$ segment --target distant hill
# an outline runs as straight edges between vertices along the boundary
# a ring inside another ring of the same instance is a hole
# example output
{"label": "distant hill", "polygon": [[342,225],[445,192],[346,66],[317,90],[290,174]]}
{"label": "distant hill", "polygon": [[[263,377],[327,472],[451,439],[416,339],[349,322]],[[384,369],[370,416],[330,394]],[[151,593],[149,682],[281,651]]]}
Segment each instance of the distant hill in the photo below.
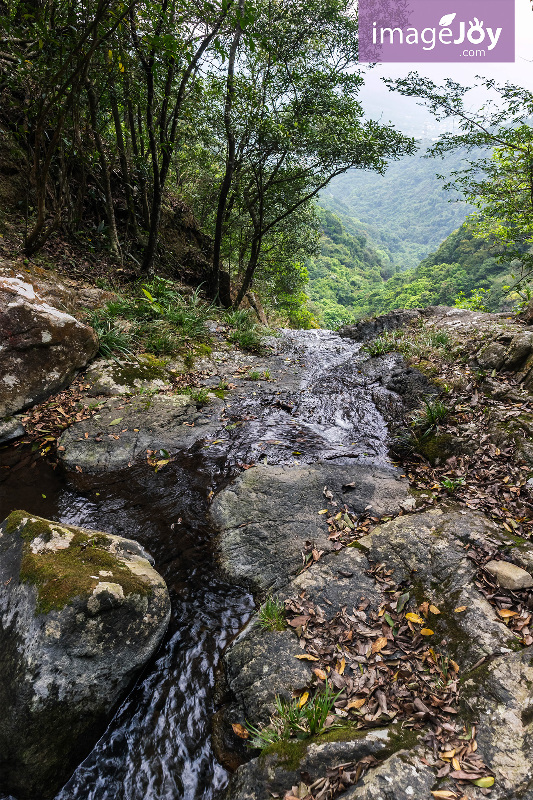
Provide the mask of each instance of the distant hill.
{"label": "distant hill", "polygon": [[491,309],[498,310],[505,301],[502,286],[511,282],[508,266],[497,261],[498,252],[492,242],[474,237],[467,223],[449,235],[436,251],[425,258],[416,268],[394,273],[394,267],[363,233],[353,234],[348,232],[338,216],[327,210],[320,211],[322,229],[321,254],[308,262],[310,306],[324,327],[333,328],[366,315],[381,313],[397,308],[408,308],[440,304],[452,305],[461,291],[468,297],[473,289],[483,288],[492,290],[489,301]]}
{"label": "distant hill", "polygon": [[365,233],[371,244],[394,269],[404,270],[415,267],[427,256],[454,230],[460,226],[472,209],[456,195],[457,202],[448,202],[454,197],[443,189],[437,174],[447,175],[462,166],[462,154],[452,153],[444,159],[426,159],[423,155],[431,141],[422,141],[417,155],[403,158],[390,164],[384,176],[369,172],[353,170],[333,180],[321,194],[319,202],[325,208],[339,215],[345,229],[351,234]]}

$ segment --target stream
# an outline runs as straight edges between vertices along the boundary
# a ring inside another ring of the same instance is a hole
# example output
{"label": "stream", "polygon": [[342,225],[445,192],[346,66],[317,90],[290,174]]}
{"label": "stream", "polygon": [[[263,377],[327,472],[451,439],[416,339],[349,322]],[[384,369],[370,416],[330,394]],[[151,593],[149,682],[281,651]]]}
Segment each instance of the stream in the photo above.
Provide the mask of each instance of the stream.
{"label": "stream", "polygon": [[213,441],[198,443],[187,452],[172,453],[173,461],[157,473],[140,461],[126,470],[97,475],[70,476],[21,448],[3,448],[0,456],[0,480],[0,519],[18,508],[55,520],[137,539],[153,556],[156,568],[167,582],[172,603],[170,628],[160,648],[114,716],[103,736],[58,795],[55,800],[204,800],[219,797],[227,782],[227,772],[213,756],[209,725],[215,708],[214,694],[215,674],[222,652],[254,612],[253,598],[243,589],[229,585],[218,575],[209,518],[209,496],[229,483],[246,463],[291,464],[330,459],[345,462],[387,462],[387,428],[373,402],[367,379],[357,371],[360,345],[327,331],[290,331],[274,342],[277,354],[261,362],[271,363],[276,382],[244,385],[228,399],[226,411],[229,421]]}

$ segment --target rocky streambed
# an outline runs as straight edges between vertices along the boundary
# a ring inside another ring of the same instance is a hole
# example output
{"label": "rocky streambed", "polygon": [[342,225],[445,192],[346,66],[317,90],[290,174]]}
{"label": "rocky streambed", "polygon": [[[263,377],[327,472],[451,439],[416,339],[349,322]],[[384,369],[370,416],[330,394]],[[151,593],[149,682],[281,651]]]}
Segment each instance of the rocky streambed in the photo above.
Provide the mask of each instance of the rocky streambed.
{"label": "rocky streambed", "polygon": [[[481,589],[476,563],[469,558],[469,549],[491,552],[493,560],[511,563],[514,580],[526,580],[533,569],[533,548],[477,512],[452,504],[434,508],[425,492],[412,493],[406,475],[388,459],[387,422],[435,391],[428,379],[393,355],[375,360],[360,352],[360,343],[325,331],[289,332],[271,342],[270,355],[250,357],[220,344],[203,364],[205,388],[226,387],[201,404],[188,394],[117,391],[114,396],[97,397],[98,413],[69,427],[59,442],[62,466],[54,471],[41,464],[21,471],[6,451],[1,518],[16,507],[56,520],[135,539],[151,554],[168,587],[172,607],[169,633],[94,748],[57,796],[58,800],[223,797],[233,800],[279,797],[408,798],[482,796],[490,790],[494,798],[529,798],[531,789],[531,647],[523,648]],[[323,736],[274,745],[259,756],[244,745],[244,726],[267,726],[279,700],[322,692],[327,682],[338,695]],[[285,602],[289,626],[267,632],[257,624],[253,607],[271,593]],[[527,605],[529,585],[515,587]],[[360,519],[372,524],[355,535]]]}

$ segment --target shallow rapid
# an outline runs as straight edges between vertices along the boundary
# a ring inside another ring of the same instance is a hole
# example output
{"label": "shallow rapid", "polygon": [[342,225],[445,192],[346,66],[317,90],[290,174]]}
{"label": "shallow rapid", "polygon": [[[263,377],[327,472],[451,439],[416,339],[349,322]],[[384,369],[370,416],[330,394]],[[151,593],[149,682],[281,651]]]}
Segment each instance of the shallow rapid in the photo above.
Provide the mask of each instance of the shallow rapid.
{"label": "shallow rapid", "polygon": [[215,673],[223,650],[248,620],[255,604],[247,591],[226,584],[217,572],[213,530],[209,520],[209,499],[245,466],[257,463],[290,464],[327,460],[384,463],[387,459],[387,428],[373,401],[369,382],[360,371],[359,345],[326,331],[288,332],[272,342],[277,354],[261,360],[270,367],[275,381],[258,384],[240,382],[240,388],[227,398],[226,419],[216,437],[198,443],[188,452],[172,453],[173,461],[157,473],[143,462],[125,470],[94,476],[75,476],[75,484],[59,467],[55,470],[44,461],[16,449],[0,450],[0,465],[11,466],[0,474],[0,511],[2,519],[16,507],[53,519],[137,539],[152,555],[170,590],[173,611],[169,631],[160,649],[113,718],[101,739],[55,800],[208,800],[219,796],[227,782],[227,773],[213,755],[210,733],[211,716],[215,710]]}

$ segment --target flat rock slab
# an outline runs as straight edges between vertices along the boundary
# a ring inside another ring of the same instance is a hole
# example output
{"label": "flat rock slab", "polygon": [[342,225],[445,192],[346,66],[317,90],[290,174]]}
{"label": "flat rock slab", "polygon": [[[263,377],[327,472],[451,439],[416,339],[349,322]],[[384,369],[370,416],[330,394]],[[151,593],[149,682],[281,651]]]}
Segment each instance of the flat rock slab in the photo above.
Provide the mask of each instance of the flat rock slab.
{"label": "flat rock slab", "polygon": [[531,574],[525,570],[509,562],[498,560],[492,560],[485,565],[485,569],[495,577],[500,586],[512,590],[528,589],[533,586],[533,578]]}
{"label": "flat rock slab", "polygon": [[92,328],[79,322],[73,317],[49,305],[35,291],[32,285],[17,278],[0,277],[0,418],[7,416],[43,400],[69,383],[73,378],[77,370],[86,365],[98,350],[98,340]]}
{"label": "flat rock slab", "polygon": [[71,426],[59,439],[59,453],[65,465],[71,468],[79,467],[84,471],[94,472],[109,471],[127,466],[137,457],[146,455],[146,449],[162,449],[170,451],[179,448],[184,450],[219,427],[218,414],[223,402],[214,397],[206,408],[199,411],[188,395],[157,395],[153,397],[136,396],[128,400],[113,398],[103,403],[93,417]]}
{"label": "flat rock slab", "polygon": [[328,537],[328,526],[324,515],[317,513],[326,506],[324,490],[326,486],[340,507],[345,504],[358,514],[369,507],[378,515],[394,512],[408,496],[408,484],[401,479],[398,469],[373,467],[369,465],[337,465],[322,462],[317,464],[291,467],[275,467],[261,466],[245,471],[226,489],[219,493],[212,507],[212,519],[219,529],[219,556],[222,569],[230,579],[263,593],[282,588],[302,567],[301,553],[307,542],[311,542],[320,550],[327,552],[334,548]]}
{"label": "flat rock slab", "polygon": [[[463,670],[473,666],[480,658],[510,651],[510,637],[508,628],[500,621],[491,605],[475,588],[476,566],[468,557],[465,545],[499,540],[499,532],[497,526],[479,512],[452,509],[447,511],[437,509],[397,518],[376,528],[359,542],[372,562],[384,563],[392,571],[395,582],[407,581],[413,584],[424,597],[440,608],[442,614],[431,618],[431,628],[435,630],[434,643],[440,647],[443,643]],[[465,608],[457,613],[455,608]]]}
{"label": "flat rock slab", "polygon": [[0,791],[14,794],[18,800],[46,800],[54,795],[99,738],[115,708],[159,644],[167,628],[170,615],[170,602],[165,582],[153,568],[145,551],[135,541],[49,521],[20,511],[12,513],[0,527]]}

